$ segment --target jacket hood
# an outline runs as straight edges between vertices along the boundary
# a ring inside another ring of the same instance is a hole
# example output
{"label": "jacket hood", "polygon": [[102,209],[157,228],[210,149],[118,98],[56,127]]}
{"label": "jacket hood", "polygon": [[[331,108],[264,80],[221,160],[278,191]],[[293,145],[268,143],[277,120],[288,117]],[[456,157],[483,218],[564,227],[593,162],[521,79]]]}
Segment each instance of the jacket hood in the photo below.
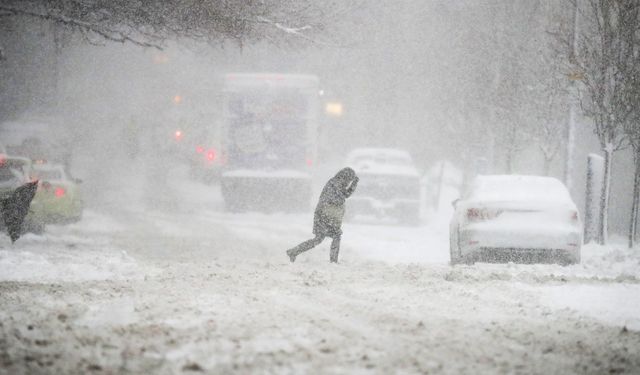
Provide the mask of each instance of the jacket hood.
{"label": "jacket hood", "polygon": [[349,181],[353,180],[356,176],[356,175],[355,171],[351,168],[350,167],[346,167],[342,169],[336,174],[335,178],[339,179],[343,181]]}

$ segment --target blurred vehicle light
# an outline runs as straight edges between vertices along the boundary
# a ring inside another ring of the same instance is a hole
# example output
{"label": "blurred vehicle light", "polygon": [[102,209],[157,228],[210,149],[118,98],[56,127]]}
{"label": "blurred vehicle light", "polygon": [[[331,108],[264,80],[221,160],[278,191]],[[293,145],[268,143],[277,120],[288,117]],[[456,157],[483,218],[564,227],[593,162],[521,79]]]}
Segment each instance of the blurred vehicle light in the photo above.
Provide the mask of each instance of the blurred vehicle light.
{"label": "blurred vehicle light", "polygon": [[208,150],[206,157],[209,162],[213,162],[215,160],[216,154],[214,149],[209,149],[211,150]]}
{"label": "blurred vehicle light", "polygon": [[325,112],[329,115],[335,117],[339,117],[343,115],[343,107],[342,103],[338,102],[327,102],[325,106]]}

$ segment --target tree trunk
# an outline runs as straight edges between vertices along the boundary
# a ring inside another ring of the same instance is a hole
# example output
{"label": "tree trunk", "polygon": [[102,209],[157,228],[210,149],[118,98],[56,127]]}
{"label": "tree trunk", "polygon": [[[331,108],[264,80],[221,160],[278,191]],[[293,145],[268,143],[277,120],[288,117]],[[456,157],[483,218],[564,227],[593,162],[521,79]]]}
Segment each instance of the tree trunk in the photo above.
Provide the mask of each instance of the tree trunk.
{"label": "tree trunk", "polygon": [[599,212],[600,205],[599,202],[604,181],[604,157],[594,154],[589,154],[587,160],[587,174],[584,219],[584,243],[588,243],[594,241],[598,242],[599,224],[599,220],[601,216]]}
{"label": "tree trunk", "polygon": [[634,150],[634,179],[633,194],[631,214],[630,223],[628,242],[629,248],[634,248],[635,240],[637,229],[638,207],[640,200],[640,149],[636,149],[638,150]]}
{"label": "tree trunk", "polygon": [[[570,99],[570,109],[568,122],[567,126],[566,145],[565,155],[564,178],[564,182],[568,190],[571,191],[573,188],[572,171],[573,173],[573,161],[575,137],[575,128],[576,106],[575,99]],[[570,90],[575,90],[573,81],[569,81],[571,85]]]}
{"label": "tree trunk", "polygon": [[640,219],[640,197],[639,199],[638,206],[636,210],[635,222],[636,222],[635,230],[634,235],[634,244],[638,242],[639,240],[639,233],[637,224]]}
{"label": "tree trunk", "polygon": [[513,156],[512,157],[512,152],[509,148],[509,150],[507,150],[505,161],[505,174],[509,175],[512,174],[512,170],[513,170],[512,166],[512,162]]}
{"label": "tree trunk", "polygon": [[441,163],[438,180],[438,185],[434,203],[435,211],[438,212],[440,207],[439,208],[439,204],[441,197],[442,188],[444,181],[445,161],[442,161]]}
{"label": "tree trunk", "polygon": [[550,169],[551,163],[553,158],[548,156],[545,153],[544,157],[543,170],[543,175],[545,176],[549,176],[550,174]]}
{"label": "tree trunk", "polygon": [[602,190],[600,198],[600,215],[598,235],[598,243],[602,245],[606,245],[608,234],[608,214],[609,198],[611,179],[611,170],[612,164],[613,148],[611,145],[607,145],[604,149],[605,157],[605,166]]}
{"label": "tree trunk", "polygon": [[[567,137],[564,174],[564,181],[566,186],[569,191],[572,191],[573,187],[573,181],[572,177],[573,167],[573,159],[575,144],[575,127],[576,113],[578,105],[578,100],[572,95],[576,94],[579,98],[580,92],[577,88],[574,80],[569,80],[569,116],[567,126]],[[579,17],[580,14],[578,1],[576,0],[573,5],[573,29],[570,35],[570,62],[574,65],[578,52],[578,39]]]}
{"label": "tree trunk", "polygon": [[516,151],[515,146],[515,141],[516,131],[515,126],[509,124],[508,133],[508,137],[507,139],[509,143],[506,148],[505,167],[505,173],[509,175],[513,173],[513,164],[515,156]]}

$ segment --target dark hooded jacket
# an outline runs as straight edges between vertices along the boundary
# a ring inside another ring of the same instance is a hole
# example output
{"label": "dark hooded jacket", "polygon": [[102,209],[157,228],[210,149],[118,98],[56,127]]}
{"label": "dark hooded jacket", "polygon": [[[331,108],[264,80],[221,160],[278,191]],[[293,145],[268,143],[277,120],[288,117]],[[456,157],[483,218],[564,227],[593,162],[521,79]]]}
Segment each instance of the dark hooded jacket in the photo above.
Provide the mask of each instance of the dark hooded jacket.
{"label": "dark hooded jacket", "polygon": [[355,190],[357,185],[358,179],[353,169],[347,167],[342,169],[332,178],[327,182],[323,189],[314,213],[314,224],[313,233],[317,235],[333,237],[341,235],[341,227],[345,209],[344,207],[345,201]]}

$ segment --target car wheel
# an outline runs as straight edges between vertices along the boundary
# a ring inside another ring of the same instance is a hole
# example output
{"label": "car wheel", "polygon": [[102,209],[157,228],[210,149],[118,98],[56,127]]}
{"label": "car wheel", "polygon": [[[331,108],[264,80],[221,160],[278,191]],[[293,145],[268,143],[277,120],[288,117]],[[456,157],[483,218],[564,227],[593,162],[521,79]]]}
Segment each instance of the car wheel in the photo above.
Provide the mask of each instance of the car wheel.
{"label": "car wheel", "polygon": [[455,241],[454,237],[450,234],[450,264],[453,265],[461,263],[457,255],[457,250],[455,246]]}
{"label": "car wheel", "polygon": [[452,265],[459,264],[466,264],[468,265],[476,263],[472,257],[463,257],[460,252],[459,243],[459,233],[456,228],[455,236],[454,233],[450,233],[450,257]]}
{"label": "car wheel", "polygon": [[558,263],[562,266],[568,266],[578,264],[580,263],[580,259],[570,255],[566,255],[559,259]]}

